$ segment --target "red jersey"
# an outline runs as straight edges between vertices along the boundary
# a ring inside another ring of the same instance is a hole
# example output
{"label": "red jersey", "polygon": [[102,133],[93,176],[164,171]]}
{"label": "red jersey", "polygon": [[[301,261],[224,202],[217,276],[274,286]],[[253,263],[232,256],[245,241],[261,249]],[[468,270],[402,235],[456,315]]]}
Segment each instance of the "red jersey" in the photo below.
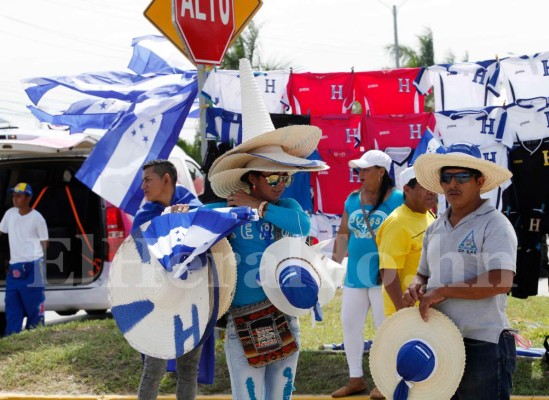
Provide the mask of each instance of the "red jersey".
{"label": "red jersey", "polygon": [[365,144],[368,149],[377,149],[384,150],[388,147],[407,147],[416,148],[426,128],[430,128],[433,132],[436,120],[432,112],[426,112],[425,113],[411,114],[390,115],[370,116],[364,115],[362,127],[363,131],[362,135],[365,139]]}
{"label": "red jersey", "polygon": [[356,72],[354,81],[355,87],[355,98],[362,106],[363,113],[372,115],[393,114],[406,114],[423,112],[425,96],[419,93],[413,83],[420,69],[418,68],[400,68],[402,69],[362,72]]}
{"label": "red jersey", "polygon": [[365,151],[365,144],[361,135],[361,129],[362,115],[358,114],[330,114],[319,116],[311,116],[310,124],[320,128],[322,132],[322,136],[317,147],[318,151],[326,151],[330,149],[342,150],[347,149],[353,151]]}
{"label": "red jersey", "polygon": [[350,113],[352,105],[354,101],[354,86],[353,88],[354,73],[291,73],[287,86],[287,101],[291,106],[293,114],[308,114],[312,115],[333,114]]}
{"label": "red jersey", "polygon": [[335,214],[343,214],[345,200],[352,191],[360,189],[361,185],[359,178],[358,173],[348,166],[348,161],[360,158],[364,152],[347,150],[339,151],[330,149],[326,151],[319,151],[321,158],[331,167],[328,170],[311,173],[311,184],[313,188],[314,200],[313,210],[316,212],[320,211],[324,213]]}

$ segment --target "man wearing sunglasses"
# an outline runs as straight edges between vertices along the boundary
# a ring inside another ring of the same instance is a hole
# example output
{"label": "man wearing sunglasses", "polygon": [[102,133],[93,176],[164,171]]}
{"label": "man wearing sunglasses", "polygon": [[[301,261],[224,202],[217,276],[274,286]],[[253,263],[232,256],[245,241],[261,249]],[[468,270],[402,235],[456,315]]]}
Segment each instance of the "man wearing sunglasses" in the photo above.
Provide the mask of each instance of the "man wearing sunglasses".
{"label": "man wearing sunglasses", "polygon": [[481,198],[481,194],[496,188],[510,178],[512,174],[506,169],[484,159],[476,146],[468,143],[455,143],[447,149],[447,154],[426,154],[419,157],[413,166],[419,183],[428,190],[445,195],[450,206],[443,215],[427,228],[424,236],[423,247],[418,272],[412,283],[404,293],[403,302],[409,307],[419,300],[419,307],[422,318],[428,321],[430,307],[434,307],[451,318],[463,334],[466,353],[465,370],[459,386],[453,399],[471,399],[494,400],[509,399],[516,359],[515,340],[505,313],[507,299],[506,295],[512,286],[516,265],[517,239],[513,227],[504,215],[495,209],[489,201]]}

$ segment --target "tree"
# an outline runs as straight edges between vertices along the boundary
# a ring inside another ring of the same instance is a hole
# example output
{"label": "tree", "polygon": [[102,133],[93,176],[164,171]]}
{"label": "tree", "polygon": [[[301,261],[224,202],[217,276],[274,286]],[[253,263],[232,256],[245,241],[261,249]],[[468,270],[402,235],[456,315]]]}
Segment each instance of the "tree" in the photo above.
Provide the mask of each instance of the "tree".
{"label": "tree", "polygon": [[223,69],[227,69],[238,70],[239,66],[239,61],[242,57],[248,59],[253,69],[264,71],[287,68],[290,64],[283,61],[271,60],[266,62],[262,61],[262,53],[259,39],[261,26],[251,21],[246,28],[234,41],[225,54],[225,55],[220,66]]}
{"label": "tree", "polygon": [[[400,57],[399,60],[401,66],[410,68],[434,65],[434,55],[433,34],[431,28],[426,28],[423,34],[417,36],[419,43],[419,49],[415,50],[411,47],[400,45],[399,50]],[[394,55],[396,49],[395,45],[388,45],[385,50]]]}

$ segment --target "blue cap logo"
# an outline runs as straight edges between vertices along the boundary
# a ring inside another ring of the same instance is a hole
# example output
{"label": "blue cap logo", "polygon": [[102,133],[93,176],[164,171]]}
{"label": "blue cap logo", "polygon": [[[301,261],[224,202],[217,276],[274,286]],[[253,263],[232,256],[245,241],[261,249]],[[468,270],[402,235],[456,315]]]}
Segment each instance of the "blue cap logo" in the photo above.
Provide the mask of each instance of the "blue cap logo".
{"label": "blue cap logo", "polygon": [[482,158],[481,152],[477,146],[470,143],[462,142],[458,142],[449,146],[446,151],[446,154],[455,153],[460,153],[472,156],[476,158]]}

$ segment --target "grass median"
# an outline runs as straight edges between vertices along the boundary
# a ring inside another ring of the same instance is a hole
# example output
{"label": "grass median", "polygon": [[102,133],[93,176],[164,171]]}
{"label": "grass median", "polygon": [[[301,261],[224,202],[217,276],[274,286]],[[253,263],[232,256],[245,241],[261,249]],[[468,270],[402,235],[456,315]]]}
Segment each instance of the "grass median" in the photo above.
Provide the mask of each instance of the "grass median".
{"label": "grass median", "polygon": [[[29,394],[118,394],[135,394],[141,371],[141,355],[128,345],[112,319],[79,321],[45,327],[0,339],[0,390],[6,392],[19,392]],[[301,318],[302,346],[296,379],[296,394],[329,394],[347,381],[348,372],[344,353],[320,350],[322,344],[342,343],[342,333],[339,318],[341,297],[339,292],[335,299],[324,310],[324,321],[312,327],[310,317]],[[549,297],[535,297],[522,300],[509,297],[508,317],[513,328],[519,329],[521,335],[532,341],[533,347],[542,347],[544,337],[549,334]],[[529,396],[538,395],[549,395],[549,367],[539,359],[519,358],[517,372],[514,377],[513,394]],[[228,371],[226,367],[222,341],[217,340],[216,376],[214,385],[200,385],[199,394],[230,394],[230,383]],[[161,385],[161,394],[173,394],[175,390],[174,374],[166,374]],[[374,335],[372,320],[368,317],[364,335],[365,339],[372,339]],[[368,366],[368,354],[364,355],[364,369],[367,381],[372,382]]]}

